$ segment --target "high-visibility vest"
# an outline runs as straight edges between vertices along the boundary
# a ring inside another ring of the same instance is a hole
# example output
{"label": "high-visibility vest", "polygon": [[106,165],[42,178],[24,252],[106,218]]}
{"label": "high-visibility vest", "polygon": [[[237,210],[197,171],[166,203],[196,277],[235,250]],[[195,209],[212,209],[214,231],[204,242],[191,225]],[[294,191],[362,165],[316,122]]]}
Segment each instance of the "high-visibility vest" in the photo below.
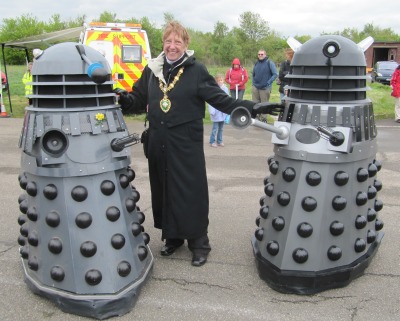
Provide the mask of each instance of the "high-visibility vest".
{"label": "high-visibility vest", "polygon": [[28,72],[26,72],[23,76],[22,81],[25,85],[25,96],[31,95],[33,93],[32,89],[32,85],[27,83],[31,83],[32,81],[32,75]]}

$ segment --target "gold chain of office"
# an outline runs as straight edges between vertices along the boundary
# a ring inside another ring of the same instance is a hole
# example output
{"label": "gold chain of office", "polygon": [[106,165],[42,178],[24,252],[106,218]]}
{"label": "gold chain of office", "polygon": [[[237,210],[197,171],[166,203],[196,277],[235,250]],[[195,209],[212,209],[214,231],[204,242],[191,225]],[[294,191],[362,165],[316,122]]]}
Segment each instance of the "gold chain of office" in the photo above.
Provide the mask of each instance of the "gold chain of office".
{"label": "gold chain of office", "polygon": [[171,106],[171,102],[168,97],[167,93],[174,88],[174,87],[178,81],[184,70],[184,67],[181,67],[178,72],[174,79],[168,86],[163,84],[162,80],[160,78],[159,81],[159,86],[164,95],[160,102],[160,107],[163,112],[166,113],[170,110]]}

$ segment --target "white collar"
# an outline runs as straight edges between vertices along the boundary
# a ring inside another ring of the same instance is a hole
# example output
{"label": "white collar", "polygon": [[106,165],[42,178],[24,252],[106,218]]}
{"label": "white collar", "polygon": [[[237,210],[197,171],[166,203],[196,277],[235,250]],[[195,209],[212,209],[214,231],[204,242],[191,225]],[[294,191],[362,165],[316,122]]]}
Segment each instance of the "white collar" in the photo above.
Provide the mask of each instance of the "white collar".
{"label": "white collar", "polygon": [[[164,84],[166,84],[166,82],[163,75],[163,68],[165,52],[161,52],[158,57],[149,60],[148,62],[148,66],[152,71],[157,78],[161,79]],[[186,59],[194,54],[194,50],[186,50],[186,52],[185,52],[187,56],[182,62],[186,60]]]}

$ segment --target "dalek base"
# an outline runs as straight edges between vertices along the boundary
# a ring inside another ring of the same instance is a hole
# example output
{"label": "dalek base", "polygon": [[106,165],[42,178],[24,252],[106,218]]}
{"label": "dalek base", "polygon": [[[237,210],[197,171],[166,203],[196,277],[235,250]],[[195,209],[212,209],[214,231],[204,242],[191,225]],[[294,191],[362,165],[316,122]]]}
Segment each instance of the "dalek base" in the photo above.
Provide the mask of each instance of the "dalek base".
{"label": "dalek base", "polygon": [[153,262],[153,257],[148,267],[140,278],[117,293],[107,294],[94,294],[87,295],[81,294],[77,294],[41,285],[28,275],[24,265],[25,282],[32,292],[43,297],[48,299],[64,312],[97,319],[102,320],[117,316],[121,316],[129,312],[134,308],[140,293],[142,287],[144,286],[152,272]]}
{"label": "dalek base", "polygon": [[345,287],[355,279],[361,276],[369,265],[376,253],[383,237],[385,233],[381,232],[377,236],[376,241],[371,245],[366,253],[351,264],[321,271],[310,271],[282,270],[278,268],[263,257],[262,258],[255,236],[251,241],[256,262],[257,269],[260,277],[275,291],[287,294],[310,295],[331,289]]}

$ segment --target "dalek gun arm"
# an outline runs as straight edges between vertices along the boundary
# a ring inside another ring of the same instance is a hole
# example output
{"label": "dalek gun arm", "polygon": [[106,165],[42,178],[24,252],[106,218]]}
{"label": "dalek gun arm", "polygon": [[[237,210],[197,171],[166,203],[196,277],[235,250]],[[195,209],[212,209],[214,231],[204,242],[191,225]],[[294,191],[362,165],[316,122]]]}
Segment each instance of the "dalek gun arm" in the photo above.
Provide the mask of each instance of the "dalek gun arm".
{"label": "dalek gun arm", "polygon": [[339,146],[343,144],[345,140],[345,137],[343,133],[339,131],[331,131],[328,129],[321,126],[317,126],[317,131],[321,133],[319,134],[323,137],[322,135],[325,135],[328,139],[331,145],[332,144],[334,146]]}
{"label": "dalek gun arm", "polygon": [[122,138],[116,138],[111,141],[111,149],[116,152],[120,152],[127,147],[134,145],[140,142],[141,140],[140,136],[138,134],[134,133]]}
{"label": "dalek gun arm", "polygon": [[316,129],[320,137],[328,141],[328,147],[327,145],[328,150],[336,152],[347,153],[351,153],[353,149],[352,146],[353,142],[352,137],[351,128],[344,127],[340,127],[335,130],[324,126],[317,126]]}

